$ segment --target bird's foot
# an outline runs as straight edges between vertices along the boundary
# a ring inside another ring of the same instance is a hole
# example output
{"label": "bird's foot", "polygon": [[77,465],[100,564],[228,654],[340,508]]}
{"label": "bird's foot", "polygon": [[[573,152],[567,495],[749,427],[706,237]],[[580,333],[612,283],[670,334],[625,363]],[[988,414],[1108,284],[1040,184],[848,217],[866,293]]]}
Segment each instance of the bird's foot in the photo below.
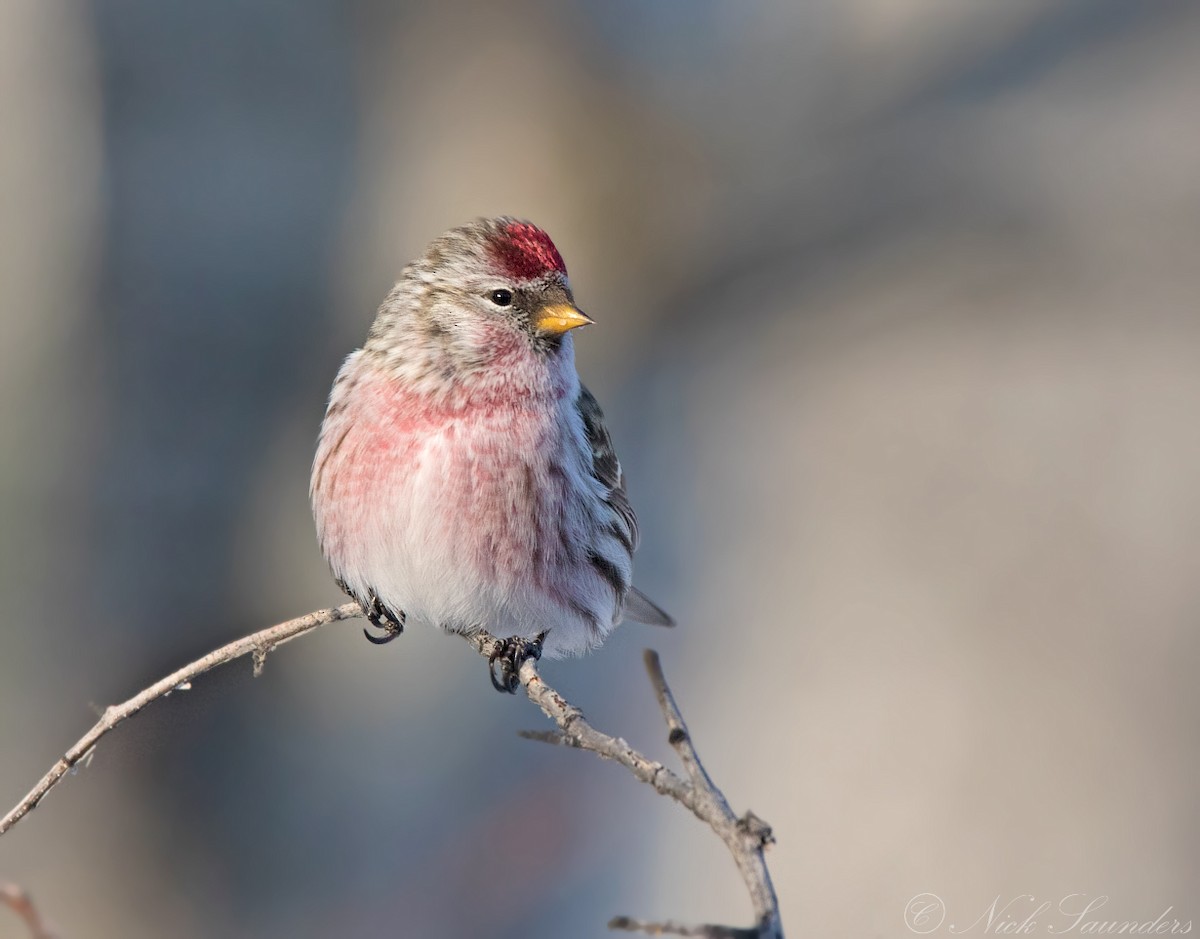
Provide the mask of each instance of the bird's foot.
{"label": "bird's foot", "polygon": [[372,593],[364,607],[369,622],[375,627],[384,631],[384,636],[372,636],[365,627],[364,634],[368,641],[377,645],[385,644],[393,640],[403,632],[406,618],[403,611],[395,613],[383,605],[377,596]]}
{"label": "bird's foot", "polygon": [[519,672],[522,665],[529,660],[540,660],[546,633],[542,632],[532,640],[516,637],[499,640],[497,645],[489,657],[489,673],[493,687],[499,692],[513,694],[520,686]]}

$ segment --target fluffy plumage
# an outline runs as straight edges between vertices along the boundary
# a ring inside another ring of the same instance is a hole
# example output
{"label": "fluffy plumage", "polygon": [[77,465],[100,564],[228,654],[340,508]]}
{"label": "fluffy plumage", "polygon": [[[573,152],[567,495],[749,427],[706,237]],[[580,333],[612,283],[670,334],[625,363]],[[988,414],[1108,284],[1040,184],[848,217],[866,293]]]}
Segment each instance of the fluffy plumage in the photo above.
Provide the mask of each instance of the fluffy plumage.
{"label": "fluffy plumage", "polygon": [[546,635],[544,649],[549,656],[579,654],[598,646],[623,617],[667,625],[671,619],[631,586],[632,554],[638,543],[637,520],[626,494],[624,477],[596,399],[578,382],[570,329],[591,321],[577,311],[561,256],[546,233],[527,222],[501,218],[480,221],[442,234],[403,274],[380,308],[364,347],[348,356],[334,383],[313,466],[311,497],[321,547],[335,576],[355,598],[459,633],[484,629],[501,638]]}

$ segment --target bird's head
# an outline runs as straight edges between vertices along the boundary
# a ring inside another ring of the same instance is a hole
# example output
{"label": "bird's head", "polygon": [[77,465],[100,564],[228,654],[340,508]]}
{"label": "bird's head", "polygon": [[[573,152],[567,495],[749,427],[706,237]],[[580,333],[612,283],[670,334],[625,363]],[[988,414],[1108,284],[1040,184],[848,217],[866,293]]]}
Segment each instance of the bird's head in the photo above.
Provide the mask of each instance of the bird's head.
{"label": "bird's head", "polygon": [[369,344],[379,345],[400,338],[410,345],[414,332],[430,344],[439,346],[453,364],[467,368],[485,367],[516,355],[550,356],[562,349],[567,332],[592,322],[575,304],[562,257],[546,232],[531,223],[508,217],[482,219],[448,231],[430,243],[423,256],[408,267],[376,319]]}

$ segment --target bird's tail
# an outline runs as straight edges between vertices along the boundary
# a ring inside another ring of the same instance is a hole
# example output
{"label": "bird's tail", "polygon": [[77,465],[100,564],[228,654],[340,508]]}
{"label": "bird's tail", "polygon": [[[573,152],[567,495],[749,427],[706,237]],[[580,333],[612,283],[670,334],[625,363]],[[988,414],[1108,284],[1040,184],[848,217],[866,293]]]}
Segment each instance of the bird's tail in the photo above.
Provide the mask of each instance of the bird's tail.
{"label": "bird's tail", "polygon": [[630,587],[623,604],[623,615],[632,620],[646,624],[668,627],[672,627],[676,624],[672,617],[654,603],[635,587]]}

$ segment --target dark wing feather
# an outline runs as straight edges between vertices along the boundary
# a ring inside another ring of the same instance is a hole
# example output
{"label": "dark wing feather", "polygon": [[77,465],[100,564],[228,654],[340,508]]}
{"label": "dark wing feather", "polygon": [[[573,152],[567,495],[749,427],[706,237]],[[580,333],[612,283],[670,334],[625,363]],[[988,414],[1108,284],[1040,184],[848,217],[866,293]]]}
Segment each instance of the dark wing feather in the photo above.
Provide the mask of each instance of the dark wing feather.
{"label": "dark wing feather", "polygon": [[[637,519],[627,496],[624,475],[605,424],[602,411],[594,396],[581,384],[576,406],[583,422],[587,439],[592,455],[592,474],[607,490],[606,504],[613,510],[614,516],[610,531],[630,553],[637,547],[639,539]],[[674,626],[673,619],[633,586],[629,586],[623,601],[623,614],[630,618],[651,625]]]}
{"label": "dark wing feather", "polygon": [[627,496],[624,475],[604,421],[604,415],[597,401],[587,388],[581,385],[576,405],[583,422],[587,439],[592,453],[592,474],[609,492],[606,502],[614,511],[618,520],[614,521],[614,533],[631,552],[638,546],[639,534],[636,516]]}

